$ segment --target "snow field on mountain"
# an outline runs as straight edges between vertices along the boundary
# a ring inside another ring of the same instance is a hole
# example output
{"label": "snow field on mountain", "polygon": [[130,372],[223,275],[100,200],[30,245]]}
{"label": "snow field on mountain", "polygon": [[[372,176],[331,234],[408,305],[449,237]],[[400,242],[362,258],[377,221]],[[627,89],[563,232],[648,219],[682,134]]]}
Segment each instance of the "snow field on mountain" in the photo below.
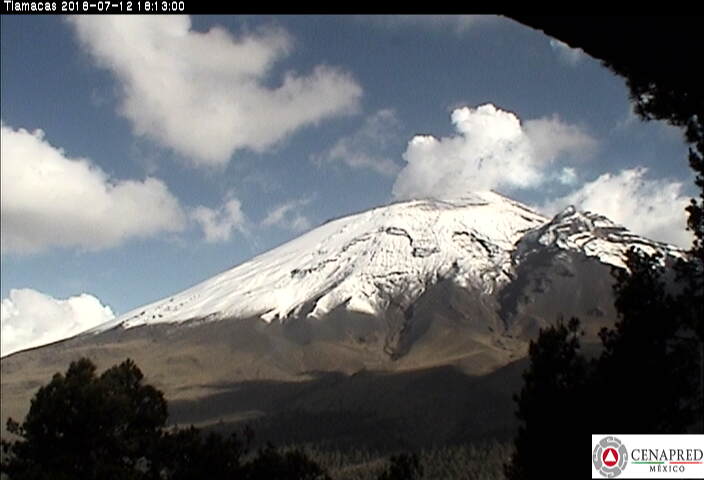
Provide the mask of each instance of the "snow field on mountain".
{"label": "snow field on mountain", "polygon": [[417,200],[392,204],[328,222],[291,241],[171,297],[134,310],[91,331],[98,332],[118,326],[127,328],[156,323],[176,323],[191,320],[211,321],[226,318],[258,317],[267,322],[303,315],[320,319],[336,307],[377,316],[392,306],[407,308],[431,285],[442,279],[450,278],[460,286],[490,293],[511,280],[512,271],[521,259],[538,249],[555,248],[580,252],[610,265],[623,266],[623,254],[632,245],[639,246],[649,253],[659,250],[678,256],[677,248],[643,239],[599,215],[568,208],[550,220],[524,205],[493,192],[480,192],[451,201]]}

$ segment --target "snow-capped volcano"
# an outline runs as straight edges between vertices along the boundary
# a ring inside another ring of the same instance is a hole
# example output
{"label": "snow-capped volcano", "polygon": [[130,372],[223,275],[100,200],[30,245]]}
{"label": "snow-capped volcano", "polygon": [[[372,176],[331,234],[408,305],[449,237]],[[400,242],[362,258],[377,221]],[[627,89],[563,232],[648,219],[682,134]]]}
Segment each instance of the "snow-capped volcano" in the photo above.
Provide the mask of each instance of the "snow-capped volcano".
{"label": "snow-capped volcano", "polygon": [[570,207],[551,220],[523,205],[493,192],[482,192],[454,200],[417,200],[393,204],[331,221],[283,245],[171,297],[134,310],[93,330],[99,332],[119,325],[126,328],[155,323],[258,317],[268,322],[303,316],[320,318],[341,305],[349,311],[379,315],[391,305],[407,308],[430,286],[442,279],[450,279],[460,286],[490,293],[511,280],[516,263],[535,249],[552,247],[581,252],[608,264],[622,265],[623,252],[632,245],[673,252],[675,248],[643,239],[601,216],[587,212],[581,213]]}
{"label": "snow-capped volcano", "polygon": [[514,431],[514,393],[519,389],[529,343],[544,328],[561,318],[579,317],[587,342],[598,342],[598,332],[618,319],[614,303],[612,265],[623,266],[623,255],[630,245],[670,255],[682,255],[676,248],[642,238],[599,215],[568,208],[551,219],[496,193],[485,192],[453,200],[419,200],[397,203],[331,221],[298,238],[175,295],[137,309],[79,336],[2,358],[3,416],[21,417],[36,385],[79,356],[89,356],[105,367],[129,357],[142,365],[174,405],[174,423],[210,423],[259,420],[285,444],[318,436],[319,414],[341,426],[340,434],[363,439],[387,430],[412,438],[420,445]]}
{"label": "snow-capped volcano", "polygon": [[120,324],[126,328],[154,322],[177,322],[191,319],[258,316],[266,321],[304,314],[317,318],[343,304],[350,310],[374,314],[382,312],[391,300],[408,304],[419,296],[428,285],[448,276],[490,291],[506,279],[514,246],[524,233],[547,222],[546,218],[530,209],[493,192],[486,192],[451,201],[421,200],[397,203],[331,221],[285,244],[174,296],[132,311],[105,325],[101,329]]}

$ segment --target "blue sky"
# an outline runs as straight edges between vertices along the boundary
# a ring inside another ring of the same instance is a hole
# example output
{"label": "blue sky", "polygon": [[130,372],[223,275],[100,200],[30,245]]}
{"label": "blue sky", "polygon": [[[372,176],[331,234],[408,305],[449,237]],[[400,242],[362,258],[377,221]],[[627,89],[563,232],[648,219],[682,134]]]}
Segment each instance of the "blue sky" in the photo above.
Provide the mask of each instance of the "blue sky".
{"label": "blue sky", "polygon": [[245,17],[222,16],[122,18],[37,16],[2,16],[1,21],[2,213],[2,312],[3,356],[12,345],[54,338],[177,292],[288,240],[329,219],[406,198],[454,196],[476,189],[494,189],[552,215],[570,203],[605,214],[645,236],[688,246],[682,209],[693,189],[681,132],[658,122],[642,123],[632,114],[624,81],[584,54],[510,20],[494,17],[346,17],[324,16]]}

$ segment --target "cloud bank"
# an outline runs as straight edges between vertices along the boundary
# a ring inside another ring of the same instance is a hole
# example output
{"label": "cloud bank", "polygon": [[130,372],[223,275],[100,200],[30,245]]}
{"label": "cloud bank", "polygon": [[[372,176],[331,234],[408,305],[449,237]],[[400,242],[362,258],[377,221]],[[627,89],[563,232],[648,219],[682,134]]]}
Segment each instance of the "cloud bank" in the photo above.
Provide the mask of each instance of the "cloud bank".
{"label": "cloud bank", "polygon": [[67,157],[64,151],[53,146],[44,139],[44,134],[40,129],[32,132],[22,129],[17,130],[2,124],[0,137],[1,165],[1,216],[2,252],[23,254],[40,252],[51,247],[77,247],[89,250],[97,250],[115,246],[134,237],[148,237],[164,232],[180,231],[184,227],[185,217],[179,203],[161,180],[149,177],[142,181],[113,179],[87,159]]}
{"label": "cloud bank", "polygon": [[429,135],[417,135],[409,142],[403,158],[407,163],[398,176],[393,186],[393,197],[400,199],[432,197],[439,198],[456,197],[471,191],[492,189],[507,190],[536,188],[551,177],[546,168],[559,160],[573,160],[588,154],[596,147],[596,141],[578,127],[564,123],[556,116],[531,120],[522,123],[515,114],[498,108],[490,103],[474,108],[464,107],[453,110],[451,120],[456,130],[456,135],[439,139]]}
{"label": "cloud bank", "polygon": [[592,211],[606,216],[613,221],[623,225],[637,233],[649,238],[677,245],[684,248],[690,248],[693,236],[685,230],[687,217],[684,209],[689,203],[689,198],[682,194],[683,185],[679,182],[662,179],[646,179],[647,168],[624,169],[616,174],[606,173],[587,183],[568,195],[549,201],[542,206],[542,210],[550,214],[555,214],[569,205],[574,205],[579,209]]}
{"label": "cloud bank", "polygon": [[314,124],[326,118],[355,111],[362,89],[349,74],[330,66],[318,66],[306,76],[288,72],[276,86],[272,86],[271,70],[274,64],[292,50],[292,39],[281,29],[268,29],[234,38],[226,29],[215,27],[204,33],[192,30],[190,17],[184,16],[103,16],[88,18],[78,16],[70,18],[82,46],[100,66],[112,72],[118,80],[122,90],[120,113],[131,122],[135,132],[183,155],[195,165],[225,165],[236,150],[244,148],[260,151],[267,149],[301,127]]}
{"label": "cloud bank", "polygon": [[9,297],[2,299],[0,318],[0,356],[5,356],[17,351],[42,345],[75,335],[114,318],[111,308],[103,305],[96,297],[85,293],[63,300],[54,298],[31,289],[12,289],[9,293]]}

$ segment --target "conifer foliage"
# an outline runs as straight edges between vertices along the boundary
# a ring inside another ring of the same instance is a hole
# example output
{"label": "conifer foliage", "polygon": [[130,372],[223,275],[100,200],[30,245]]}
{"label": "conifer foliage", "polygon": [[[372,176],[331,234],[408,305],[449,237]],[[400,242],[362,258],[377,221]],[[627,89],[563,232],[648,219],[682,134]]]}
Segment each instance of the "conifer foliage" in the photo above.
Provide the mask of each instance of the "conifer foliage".
{"label": "conifer foliage", "polygon": [[[686,256],[674,265],[666,263],[664,258],[633,249],[628,252],[626,260],[627,269],[615,269],[615,297],[619,318],[614,328],[601,330],[602,349],[599,356],[588,362],[579,358],[579,341],[561,326],[549,328],[531,345],[529,369],[524,376],[525,385],[518,399],[518,418],[523,422],[515,443],[516,451],[506,469],[508,479],[531,478],[545,463],[536,446],[555,445],[557,441],[570,443],[572,449],[591,433],[626,433],[643,434],[704,432],[704,100],[701,83],[692,78],[674,73],[651,61],[647,52],[627,52],[617,46],[591,41],[586,36],[582,38],[587,51],[601,58],[608,67],[626,78],[636,112],[645,120],[663,120],[684,130],[685,139],[690,144],[689,163],[694,172],[698,193],[687,208],[689,229],[693,234],[693,243]],[[552,412],[547,408],[527,410],[528,405],[554,404],[553,394],[568,399],[571,395],[555,389],[549,381],[542,385],[534,379],[560,375],[565,369],[569,371],[563,378],[578,380],[565,383],[564,388],[577,394],[570,408],[574,415],[565,418],[563,408]],[[558,360],[554,351],[565,351],[565,358],[575,359],[561,364],[550,364]],[[537,20],[550,30],[561,30],[548,20]],[[582,46],[578,34],[571,38],[575,46]],[[544,427],[552,422],[560,422],[556,430]],[[576,457],[570,458],[569,454],[561,458],[575,465]]]}
{"label": "conifer foliage", "polygon": [[282,453],[271,447],[260,450],[256,455],[247,455],[251,433],[245,432],[245,443],[235,433],[225,437],[215,433],[204,434],[193,426],[185,429],[167,428],[168,406],[161,391],[143,382],[143,374],[133,361],[127,360],[97,376],[95,365],[87,358],[72,362],[65,374],[57,373],[47,385],[39,389],[32,401],[29,412],[22,424],[8,419],[8,432],[19,439],[2,441],[2,461],[0,471],[11,480],[192,480],[200,479],[257,480],[264,479],[323,480],[328,478],[326,472],[302,452],[292,451]]}
{"label": "conifer foliage", "polygon": [[545,478],[548,469],[558,471],[564,466],[568,468],[574,454],[574,445],[571,441],[573,432],[581,430],[580,426],[587,418],[581,406],[586,392],[587,363],[580,351],[579,334],[579,322],[575,317],[566,324],[560,320],[556,325],[541,330],[538,339],[529,346],[530,366],[523,375],[524,385],[519,396],[514,397],[518,405],[517,416],[522,422],[515,440],[515,450],[510,462],[505,469],[507,477],[515,480],[522,479]]}

